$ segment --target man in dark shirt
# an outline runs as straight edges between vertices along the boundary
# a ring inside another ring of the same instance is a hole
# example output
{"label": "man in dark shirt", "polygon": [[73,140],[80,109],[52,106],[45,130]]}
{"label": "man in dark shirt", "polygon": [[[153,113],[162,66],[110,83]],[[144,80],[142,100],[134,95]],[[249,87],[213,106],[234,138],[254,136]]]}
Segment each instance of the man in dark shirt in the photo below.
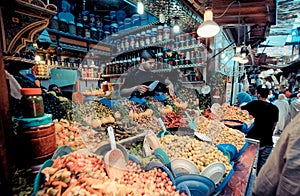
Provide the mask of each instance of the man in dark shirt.
{"label": "man in dark shirt", "polygon": [[141,62],[138,68],[137,69],[130,72],[126,75],[124,83],[121,88],[120,93],[121,96],[129,96],[134,94],[136,96],[142,95],[145,96],[151,95],[152,92],[149,92],[149,86],[147,86],[153,82],[153,81],[157,80],[161,83],[154,89],[161,91],[167,91],[167,89],[171,96],[174,95],[174,89],[173,85],[168,78],[161,75],[160,74],[151,72],[156,62],[156,58],[155,54],[153,50],[148,49],[142,51],[140,56],[141,58]]}
{"label": "man in dark shirt", "polygon": [[247,110],[255,119],[253,127],[247,135],[248,138],[256,139],[260,141],[260,146],[257,169],[257,174],[260,169],[265,162],[271,152],[273,147],[273,143],[272,138],[275,127],[278,120],[279,111],[277,107],[271,103],[267,102],[267,98],[269,93],[269,89],[261,85],[257,87],[257,95],[258,99],[250,102],[244,106],[240,107],[244,110]]}

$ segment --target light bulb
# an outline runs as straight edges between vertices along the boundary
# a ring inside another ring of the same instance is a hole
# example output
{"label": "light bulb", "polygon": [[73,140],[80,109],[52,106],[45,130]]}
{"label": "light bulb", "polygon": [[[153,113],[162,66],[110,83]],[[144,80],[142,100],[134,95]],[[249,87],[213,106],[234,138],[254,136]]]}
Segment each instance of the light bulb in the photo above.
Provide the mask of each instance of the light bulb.
{"label": "light bulb", "polygon": [[211,8],[206,8],[204,15],[204,21],[199,27],[197,30],[197,34],[201,37],[206,37],[204,38],[212,37],[218,34],[220,30],[220,28],[218,24],[213,21],[213,13]]}
{"label": "light bulb", "polygon": [[248,63],[249,60],[245,57],[244,57],[240,59],[239,62],[240,64],[244,64]]}
{"label": "light bulb", "polygon": [[35,61],[38,62],[42,59],[41,58],[39,55],[35,55]]}
{"label": "light bulb", "polygon": [[179,33],[180,31],[180,29],[179,24],[178,26],[177,24],[173,26],[173,32],[175,33]]}
{"label": "light bulb", "polygon": [[137,10],[138,14],[143,14],[144,12],[144,4],[140,1],[138,2],[137,3]]}

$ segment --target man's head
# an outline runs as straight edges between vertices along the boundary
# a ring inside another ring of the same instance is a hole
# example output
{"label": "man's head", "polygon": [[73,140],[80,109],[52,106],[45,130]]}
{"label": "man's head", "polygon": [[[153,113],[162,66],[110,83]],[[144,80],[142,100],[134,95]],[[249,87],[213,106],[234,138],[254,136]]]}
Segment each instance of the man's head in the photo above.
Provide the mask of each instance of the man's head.
{"label": "man's head", "polygon": [[156,62],[156,56],[154,51],[150,49],[147,49],[142,51],[140,56],[141,60],[141,67],[139,67],[145,71],[148,71],[152,69]]}
{"label": "man's head", "polygon": [[59,87],[55,84],[51,84],[50,86],[49,84],[48,91],[54,91],[55,92],[57,96],[62,96],[62,93]]}
{"label": "man's head", "polygon": [[257,95],[258,99],[262,98],[264,99],[268,98],[269,92],[269,88],[266,87],[268,86],[263,85],[259,85],[256,90],[257,90]]}

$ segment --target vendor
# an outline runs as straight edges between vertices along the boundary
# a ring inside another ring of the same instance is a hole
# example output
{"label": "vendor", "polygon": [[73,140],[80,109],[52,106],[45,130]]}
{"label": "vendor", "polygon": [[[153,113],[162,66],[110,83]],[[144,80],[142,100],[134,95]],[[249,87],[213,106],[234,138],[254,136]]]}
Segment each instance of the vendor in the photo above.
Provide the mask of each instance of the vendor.
{"label": "vendor", "polygon": [[59,85],[54,84],[50,84],[52,85],[49,85],[48,90],[48,92],[52,92],[50,91],[55,92],[56,96],[63,96],[61,89],[57,86]]}
{"label": "vendor", "polygon": [[124,79],[124,84],[121,86],[120,93],[121,96],[131,96],[135,95],[135,96],[139,95],[146,96],[151,95],[151,92],[148,91],[149,89],[148,85],[152,83],[153,81],[157,80],[160,82],[155,89],[155,90],[165,92],[169,92],[170,96],[174,96],[174,88],[172,82],[167,78],[162,77],[162,76],[157,73],[150,72],[152,68],[153,70],[155,63],[156,65],[156,59],[155,52],[150,49],[146,49],[141,52],[140,58],[141,56],[141,62],[138,68],[128,73]]}

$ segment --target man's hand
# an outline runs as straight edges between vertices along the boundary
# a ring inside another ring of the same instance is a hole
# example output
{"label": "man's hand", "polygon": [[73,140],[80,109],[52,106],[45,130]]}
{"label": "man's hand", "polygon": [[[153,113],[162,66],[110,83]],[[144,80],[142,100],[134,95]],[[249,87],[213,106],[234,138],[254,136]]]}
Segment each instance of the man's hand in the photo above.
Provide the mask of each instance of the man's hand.
{"label": "man's hand", "polygon": [[175,97],[174,87],[172,83],[170,83],[170,84],[166,86],[168,88],[169,92],[169,93],[172,98]]}
{"label": "man's hand", "polygon": [[140,94],[143,94],[148,91],[149,87],[146,85],[139,85],[138,87],[137,85],[136,91],[140,92]]}

